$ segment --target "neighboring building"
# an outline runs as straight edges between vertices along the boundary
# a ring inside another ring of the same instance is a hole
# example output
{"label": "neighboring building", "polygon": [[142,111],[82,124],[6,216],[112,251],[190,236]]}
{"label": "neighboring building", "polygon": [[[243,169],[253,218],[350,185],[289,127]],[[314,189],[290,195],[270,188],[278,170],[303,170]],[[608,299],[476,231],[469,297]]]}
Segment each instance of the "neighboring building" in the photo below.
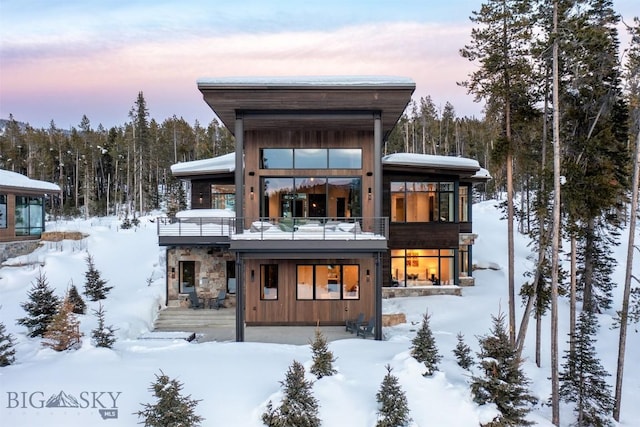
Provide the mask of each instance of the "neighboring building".
{"label": "neighboring building", "polygon": [[51,183],[32,179],[18,173],[0,169],[0,262],[13,254],[19,254],[30,248],[34,240],[38,240],[45,229],[45,204],[48,197],[60,195],[61,191],[58,185]]}
{"label": "neighboring building", "polygon": [[340,325],[362,313],[376,319],[375,337],[381,340],[381,306],[383,287],[458,285],[470,275],[472,234],[470,197],[473,183],[487,180],[476,160],[409,154],[382,155],[383,143],[408,105],[416,85],[410,79],[391,77],[315,78],[216,79],[197,82],[206,102],[236,138],[236,152],[222,157],[173,165],[172,174],[191,183],[191,210],[178,213],[177,218],[158,222],[159,244],[167,247],[167,306],[185,304],[187,292],[226,288],[230,304],[236,306],[236,340],[244,341],[244,325]]}

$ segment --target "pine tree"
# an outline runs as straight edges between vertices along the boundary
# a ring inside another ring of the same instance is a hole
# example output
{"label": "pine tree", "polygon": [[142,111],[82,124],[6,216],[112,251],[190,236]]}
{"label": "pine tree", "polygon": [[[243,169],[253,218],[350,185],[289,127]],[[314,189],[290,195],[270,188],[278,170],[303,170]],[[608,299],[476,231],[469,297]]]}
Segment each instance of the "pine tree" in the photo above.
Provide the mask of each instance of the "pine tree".
{"label": "pine tree", "polygon": [[611,415],[614,403],[610,386],[605,379],[609,374],[605,371],[597,357],[596,351],[593,344],[598,327],[595,315],[585,309],[579,316],[575,335],[573,336],[574,352],[567,351],[564,357],[565,361],[560,377],[560,398],[566,402],[575,403],[574,413],[576,414],[575,426],[593,426],[597,427],[612,426]]}
{"label": "pine tree", "polygon": [[438,364],[442,357],[439,353],[431,330],[429,325],[430,315],[426,312],[425,312],[421,326],[416,335],[412,340],[411,355],[418,361],[423,363],[428,370],[422,375],[429,376],[438,370]]}
{"label": "pine tree", "polygon": [[333,367],[332,363],[336,360],[333,356],[333,354],[328,348],[327,340],[322,333],[319,328],[316,328],[315,333],[315,338],[313,342],[311,342],[312,357],[313,363],[309,371],[319,379],[325,376],[332,376],[337,372]]}
{"label": "pine tree", "polygon": [[460,50],[461,55],[471,61],[479,62],[479,68],[469,75],[470,80],[460,83],[475,95],[477,100],[484,99],[488,102],[487,116],[494,116],[500,125],[500,133],[494,153],[506,166],[508,247],[509,327],[510,340],[515,345],[515,322],[514,215],[514,197],[513,172],[514,154],[518,146],[514,142],[513,138],[516,133],[512,131],[518,123],[518,114],[522,118],[531,107],[530,91],[531,67],[529,52],[532,35],[531,20],[531,0],[486,0],[478,11],[474,11],[470,19],[475,25],[471,33],[471,43]]}
{"label": "pine tree", "polygon": [[191,395],[185,396],[180,395],[184,384],[175,379],[171,379],[160,370],[160,375],[156,375],[156,380],[149,389],[157,399],[156,404],[141,404],[145,408],[137,412],[138,417],[143,419],[142,423],[147,427],[165,427],[169,426],[192,427],[199,426],[203,419],[201,416],[195,414],[195,409],[200,400],[191,399]]}
{"label": "pine tree", "polygon": [[47,326],[51,321],[57,312],[59,304],[59,299],[54,294],[48,283],[44,273],[40,271],[35,283],[33,283],[32,287],[28,294],[29,301],[21,304],[21,307],[27,312],[27,316],[17,320],[17,324],[28,327],[28,336],[32,337],[40,337],[45,333]]}
{"label": "pine tree", "polygon": [[464,336],[460,331],[457,335],[457,344],[453,352],[456,357],[457,362],[459,366],[468,371],[474,362],[471,353],[471,349],[464,341]]}
{"label": "pine tree", "polygon": [[11,365],[15,360],[15,351],[14,347],[15,343],[12,334],[6,332],[6,328],[4,323],[0,322],[0,367]]}
{"label": "pine tree", "polygon": [[67,293],[66,297],[73,306],[73,313],[78,314],[85,314],[86,310],[86,305],[74,284],[72,283]]}
{"label": "pine tree", "polygon": [[106,294],[113,288],[106,286],[106,280],[101,278],[100,272],[96,269],[93,258],[90,254],[87,254],[86,260],[87,266],[87,270],[85,273],[85,281],[84,294],[92,301],[96,301],[106,299]]}
{"label": "pine tree", "polygon": [[392,368],[388,365],[386,365],[387,372],[376,395],[378,406],[378,419],[375,427],[407,427],[412,420],[409,416],[410,413],[406,396],[399,383],[397,377],[392,374]]}
{"label": "pine tree", "polygon": [[72,349],[78,349],[81,345],[81,339],[83,335],[79,330],[79,321],[73,312],[73,306],[69,300],[65,299],[60,306],[56,314],[48,325],[43,337],[42,345],[51,348],[56,351],[64,351]]}
{"label": "pine tree", "polygon": [[493,322],[493,327],[490,335],[479,338],[480,351],[478,355],[482,376],[473,376],[471,387],[475,402],[481,405],[494,402],[501,414],[486,425],[491,426],[525,426],[534,424],[524,418],[531,409],[531,405],[536,403],[536,398],[529,394],[528,387],[529,381],[525,376],[520,367],[521,361],[517,359],[515,350],[506,331],[504,315],[500,314],[496,317],[492,316]]}
{"label": "pine tree", "polygon": [[103,307],[100,302],[98,310],[93,310],[93,314],[98,318],[98,324],[96,328],[92,330],[91,335],[93,343],[97,347],[112,348],[116,340],[114,333],[115,331],[112,326],[105,326],[105,312]]}
{"label": "pine tree", "polygon": [[274,408],[271,401],[268,402],[266,411],[262,414],[262,422],[269,427],[319,427],[321,422],[318,416],[318,404],[317,400],[312,393],[312,382],[305,380],[305,371],[302,364],[294,360],[287,373],[285,379],[281,384],[284,389],[284,397],[281,404],[278,408]]}

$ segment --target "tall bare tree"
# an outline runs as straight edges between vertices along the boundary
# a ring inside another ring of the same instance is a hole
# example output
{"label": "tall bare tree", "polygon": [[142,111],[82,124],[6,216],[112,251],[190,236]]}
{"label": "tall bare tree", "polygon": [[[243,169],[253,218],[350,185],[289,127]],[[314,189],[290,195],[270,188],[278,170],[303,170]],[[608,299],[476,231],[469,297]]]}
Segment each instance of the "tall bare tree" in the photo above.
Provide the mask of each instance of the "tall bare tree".
{"label": "tall bare tree", "polygon": [[520,101],[525,98],[528,91],[531,72],[531,65],[529,59],[529,46],[531,39],[531,24],[530,20],[531,6],[529,0],[489,0],[483,3],[479,12],[474,11],[470,19],[476,25],[472,30],[471,43],[460,50],[461,55],[471,61],[477,61],[481,64],[478,70],[470,74],[470,79],[461,83],[469,92],[474,94],[477,100],[484,99],[492,106],[494,111],[499,111],[502,135],[500,141],[501,148],[505,155],[507,190],[508,253],[509,272],[508,277],[509,325],[509,336],[511,344],[515,346],[515,286],[514,263],[514,201],[513,168],[512,121],[514,110],[519,108]]}

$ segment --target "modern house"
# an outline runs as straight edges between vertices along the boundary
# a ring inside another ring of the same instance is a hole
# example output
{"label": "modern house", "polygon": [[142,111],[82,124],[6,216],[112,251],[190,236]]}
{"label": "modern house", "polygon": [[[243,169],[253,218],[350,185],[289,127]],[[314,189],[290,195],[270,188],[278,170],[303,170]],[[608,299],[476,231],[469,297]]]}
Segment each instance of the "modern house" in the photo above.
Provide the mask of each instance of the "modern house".
{"label": "modern house", "polygon": [[475,160],[413,154],[382,155],[384,142],[408,104],[416,85],[410,79],[393,77],[322,77],[314,78],[223,78],[198,81],[198,87],[210,107],[236,138],[236,152],[215,158],[173,165],[172,175],[191,182],[190,210],[158,222],[159,245],[167,247],[167,306],[188,304],[187,294],[194,291],[201,294],[223,288],[228,293],[228,304],[236,308],[236,340],[244,341],[244,325],[341,325],[361,313],[376,320],[375,337],[381,339],[383,289],[470,285],[472,232],[470,199],[473,184],[488,178]]}
{"label": "modern house", "polygon": [[0,262],[9,257],[30,251],[45,229],[45,201],[47,197],[60,195],[61,191],[58,185],[44,181],[31,179],[24,175],[14,172],[0,169]]}

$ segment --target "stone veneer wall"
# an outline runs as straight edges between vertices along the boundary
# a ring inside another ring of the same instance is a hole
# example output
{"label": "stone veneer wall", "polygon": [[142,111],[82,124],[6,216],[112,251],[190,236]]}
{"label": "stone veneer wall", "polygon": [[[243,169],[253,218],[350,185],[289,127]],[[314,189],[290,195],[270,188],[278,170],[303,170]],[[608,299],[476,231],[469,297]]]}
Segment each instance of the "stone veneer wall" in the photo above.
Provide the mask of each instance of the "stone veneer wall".
{"label": "stone veneer wall", "polygon": [[382,287],[382,298],[408,297],[420,296],[439,295],[452,295],[461,296],[461,288],[458,286],[426,286],[422,287]]}
{"label": "stone veneer wall", "polygon": [[6,242],[0,243],[0,264],[10,258],[28,254],[32,252],[39,247],[40,241],[38,240],[24,240],[26,241]]}
{"label": "stone veneer wall", "polygon": [[[196,292],[203,290],[210,290],[215,296],[220,289],[226,289],[227,280],[226,273],[226,263],[235,259],[233,255],[226,251],[215,250],[205,247],[172,247],[167,249],[167,282],[168,288],[167,301],[167,305],[175,307],[189,305],[188,301],[185,305],[185,294],[180,294],[179,279],[179,261],[195,261]],[[234,306],[235,295],[227,295],[226,306]],[[175,278],[172,278],[172,268],[175,268]],[[201,279],[207,282],[201,287]]]}

